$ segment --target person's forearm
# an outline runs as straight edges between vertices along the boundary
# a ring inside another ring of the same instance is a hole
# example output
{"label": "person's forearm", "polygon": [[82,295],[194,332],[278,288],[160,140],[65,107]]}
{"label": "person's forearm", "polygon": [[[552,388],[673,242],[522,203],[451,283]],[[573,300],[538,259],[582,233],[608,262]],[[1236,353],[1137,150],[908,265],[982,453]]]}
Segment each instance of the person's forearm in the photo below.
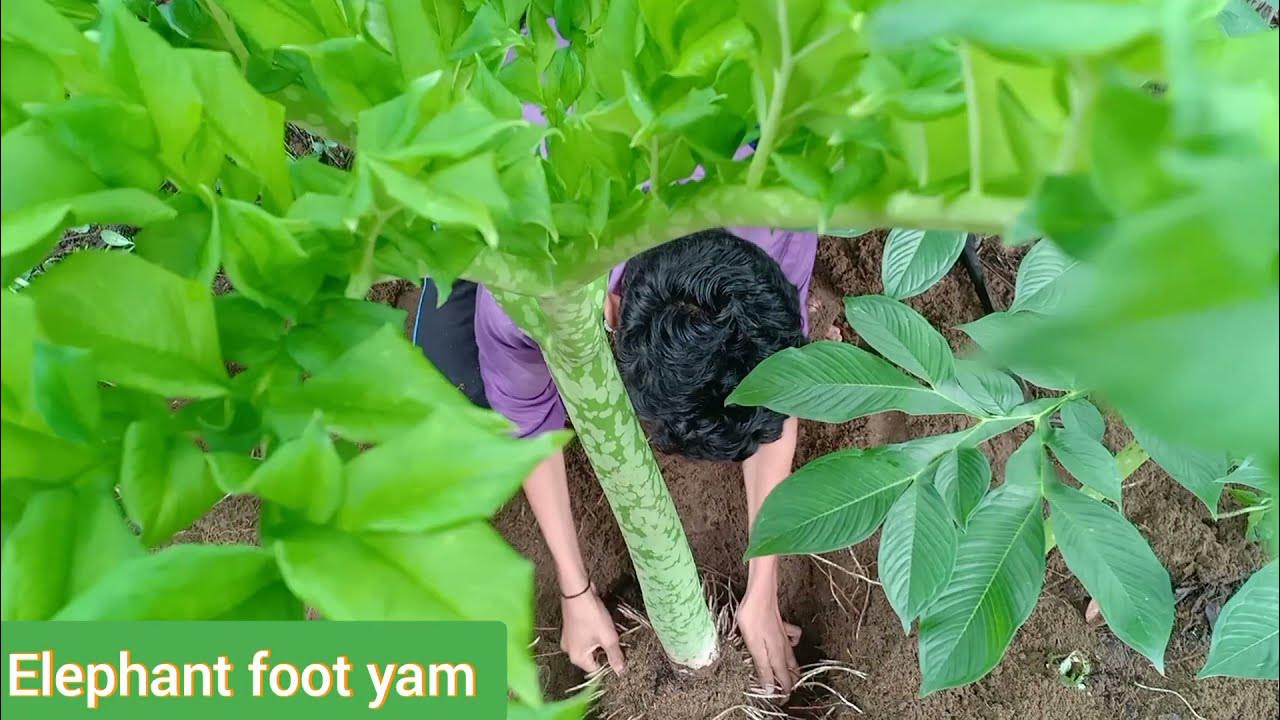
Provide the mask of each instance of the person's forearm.
{"label": "person's forearm", "polygon": [[[798,433],[798,420],[789,417],[784,423],[783,432],[778,440],[760,447],[757,452],[743,462],[744,483],[747,499],[747,511],[749,527],[753,525],[758,512],[766,496],[791,473]],[[749,561],[748,592],[754,590],[776,592],[778,556],[756,557]]]}
{"label": "person's forearm", "polygon": [[563,594],[576,594],[589,585],[589,578],[584,565],[578,541],[567,485],[567,479],[563,454],[557,452],[540,462],[524,482],[524,491],[538,523],[542,535],[554,559],[558,580]]}

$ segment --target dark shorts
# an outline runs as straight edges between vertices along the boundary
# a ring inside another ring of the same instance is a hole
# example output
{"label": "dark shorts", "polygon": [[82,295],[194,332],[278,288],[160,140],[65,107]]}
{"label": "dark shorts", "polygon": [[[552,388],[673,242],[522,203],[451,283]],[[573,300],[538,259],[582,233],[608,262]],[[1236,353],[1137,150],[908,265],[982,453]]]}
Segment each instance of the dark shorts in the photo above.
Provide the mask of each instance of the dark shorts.
{"label": "dark shorts", "polygon": [[457,281],[445,303],[437,308],[438,291],[434,282],[428,278],[424,282],[418,305],[412,340],[443,375],[463,392],[472,402],[481,407],[489,407],[484,391],[474,331],[474,322],[477,286],[473,283],[462,280]]}

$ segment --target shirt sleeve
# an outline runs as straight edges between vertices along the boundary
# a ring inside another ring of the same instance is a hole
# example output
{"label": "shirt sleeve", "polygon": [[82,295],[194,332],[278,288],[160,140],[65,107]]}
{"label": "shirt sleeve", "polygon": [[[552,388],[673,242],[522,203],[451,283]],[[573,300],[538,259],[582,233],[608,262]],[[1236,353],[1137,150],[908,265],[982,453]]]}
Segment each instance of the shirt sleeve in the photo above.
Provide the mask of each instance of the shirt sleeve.
{"label": "shirt sleeve", "polygon": [[537,344],[516,326],[489,291],[481,286],[476,295],[475,332],[481,376],[484,383],[485,395],[491,407],[516,425],[518,437],[528,437],[563,428],[566,420],[566,413],[557,389]]}
{"label": "shirt sleeve", "polygon": [[803,332],[807,336],[809,332],[809,316],[808,301],[819,236],[812,232],[789,231],[758,227],[734,227],[728,229],[732,233],[761,247],[778,263],[787,279],[797,288]]}

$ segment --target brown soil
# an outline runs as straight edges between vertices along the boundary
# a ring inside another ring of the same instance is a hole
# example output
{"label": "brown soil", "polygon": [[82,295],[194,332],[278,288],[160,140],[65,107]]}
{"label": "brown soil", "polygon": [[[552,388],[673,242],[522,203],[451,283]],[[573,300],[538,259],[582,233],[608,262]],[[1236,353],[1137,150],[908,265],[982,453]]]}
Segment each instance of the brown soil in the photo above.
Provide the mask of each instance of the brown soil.
{"label": "brown soil", "polygon": [[[1258,550],[1243,539],[1243,517],[1214,524],[1198,501],[1149,462],[1127,480],[1126,515],[1143,531],[1172,576],[1180,602],[1163,678],[1105,629],[1088,626],[1083,616],[1088,597],[1055,552],[1051,557],[1043,596],[1002,662],[987,678],[968,686],[916,698],[919,681],[915,636],[905,636],[881,589],[805,557],[784,558],[781,568],[783,615],[806,632],[798,653],[801,664],[829,658],[866,673],[866,679],[842,672],[822,680],[857,704],[868,718],[932,720],[936,718],[1193,720],[1198,715],[1213,720],[1277,718],[1277,683],[1225,679],[1193,680],[1207,650],[1211,620],[1227,597],[1262,560]],[[740,717],[751,678],[738,650],[729,648],[721,665],[693,676],[675,672],[664,659],[650,631],[642,626],[625,633],[629,670],[623,678],[608,677],[596,717],[615,719],[704,720]],[[747,534],[741,478],[737,465],[689,461],[659,454],[659,459],[703,574],[741,593],[747,572],[741,557]],[[618,528],[582,451],[576,444],[567,453],[569,481],[588,568],[607,602],[643,606]],[[552,566],[527,503],[518,495],[494,520],[509,541],[536,564],[536,652],[548,694],[557,698],[584,679],[558,650],[559,602]],[[857,339],[841,315],[843,295],[879,292],[880,236],[867,236],[855,242],[823,240],[813,285],[812,335],[826,337],[834,326],[849,342]],[[958,350],[967,338],[953,327],[981,316],[982,310],[967,272],[958,265],[932,289],[908,302],[935,324]],[[878,444],[893,439],[893,423],[877,416],[837,425],[803,422],[796,466],[838,448]],[[998,310],[1010,302],[1019,252],[985,240],[980,250],[993,303]],[[1083,691],[1063,686],[1046,664],[1075,651],[1085,654],[1094,667]],[[850,549],[825,556],[847,571],[875,579],[877,541],[874,537]],[[824,706],[822,694],[810,692],[794,700],[789,711],[796,717],[856,717],[851,710],[815,711],[799,707]],[[962,419],[907,418],[906,431],[912,437],[959,429]],[[1015,430],[984,447],[998,470],[1024,434]],[[252,521],[205,519],[209,540],[223,539],[229,530],[252,533]],[[255,513],[253,504],[230,498],[211,513]],[[1128,440],[1122,428],[1111,428],[1106,439],[1114,451]],[[388,299],[413,313],[413,291]],[[624,628],[636,623],[618,617]]]}

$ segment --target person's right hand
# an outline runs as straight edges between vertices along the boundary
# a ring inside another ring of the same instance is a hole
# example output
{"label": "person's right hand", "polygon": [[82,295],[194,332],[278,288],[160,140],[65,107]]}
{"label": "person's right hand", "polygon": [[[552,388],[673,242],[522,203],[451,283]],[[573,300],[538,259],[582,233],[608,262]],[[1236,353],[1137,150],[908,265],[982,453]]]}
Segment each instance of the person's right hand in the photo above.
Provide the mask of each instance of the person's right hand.
{"label": "person's right hand", "polygon": [[625,671],[624,657],[613,621],[608,611],[593,589],[576,597],[561,599],[563,625],[560,646],[573,664],[588,673],[598,670],[600,666],[596,656],[596,650],[603,650],[613,671],[619,675]]}

